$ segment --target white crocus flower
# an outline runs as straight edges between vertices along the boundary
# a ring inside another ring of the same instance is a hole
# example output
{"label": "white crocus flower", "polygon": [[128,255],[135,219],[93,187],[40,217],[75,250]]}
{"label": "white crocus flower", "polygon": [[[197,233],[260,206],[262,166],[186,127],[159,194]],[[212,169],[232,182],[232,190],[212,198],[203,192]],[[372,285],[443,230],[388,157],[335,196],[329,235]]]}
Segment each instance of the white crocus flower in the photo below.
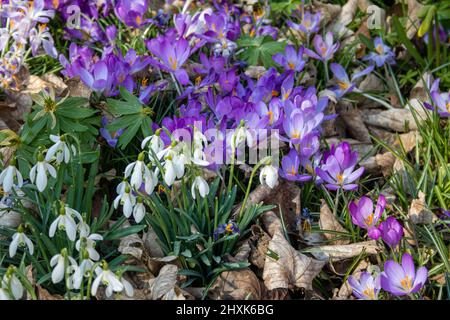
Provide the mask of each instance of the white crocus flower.
{"label": "white crocus flower", "polygon": [[133,216],[136,222],[136,223],[140,223],[143,219],[146,213],[146,210],[141,198],[139,197],[137,200],[137,202],[133,209]]}
{"label": "white crocus flower", "polygon": [[57,228],[60,230],[65,230],[69,240],[74,241],[76,240],[77,225],[73,217],[77,217],[79,221],[82,221],[82,217],[76,210],[72,209],[67,206],[63,206],[65,207],[61,207],[59,216],[53,221],[50,227],[49,231],[49,235],[51,238],[54,237]]}
{"label": "white crocus flower", "polygon": [[199,176],[197,176],[194,180],[194,181],[191,188],[192,197],[195,199],[196,199],[196,194],[195,190],[198,189],[198,191],[201,197],[204,198],[205,196],[209,194],[209,186],[208,184],[203,177]]}
{"label": "white crocus flower", "polygon": [[269,186],[271,189],[274,188],[277,182],[278,178],[278,172],[277,168],[272,165],[267,165],[262,168],[262,169],[260,173],[260,180],[261,184]]}
{"label": "white crocus flower", "polygon": [[[158,154],[160,152],[164,149],[164,143],[160,136],[161,129],[157,129],[159,130],[156,130],[155,134],[147,137],[143,140],[141,144],[141,148],[143,149],[148,145],[149,145],[149,149],[153,151],[154,154]],[[150,159],[152,159],[152,153],[150,153]]]}
{"label": "white crocus flower", "polygon": [[[56,255],[51,258],[50,262],[50,266],[54,268],[52,272],[51,278],[53,283],[58,283],[62,280],[63,280],[65,275],[66,269],[70,266],[77,266],[77,264],[75,260],[71,257],[67,255],[67,251],[64,247],[64,249],[62,249],[61,253]],[[66,257],[70,264],[66,266]]]}
{"label": "white crocus flower", "polygon": [[33,254],[34,250],[34,246],[31,240],[24,234],[22,225],[19,225],[17,232],[12,236],[12,240],[9,247],[9,254],[11,258],[15,256],[18,247],[27,247],[30,254],[31,255]]}
{"label": "white crocus flower", "polygon": [[127,178],[131,175],[130,183],[132,187],[133,187],[138,190],[141,186],[146,177],[150,176],[151,172],[143,161],[144,157],[144,153],[140,153],[137,161],[131,163],[126,167],[125,172],[125,178]]}
{"label": "white crocus flower", "polygon": [[[21,188],[23,184],[23,178],[20,172],[16,167],[15,165],[11,164],[5,169],[4,169],[0,175],[0,184],[5,192],[8,193],[13,189],[13,186],[18,186],[16,187]],[[13,183],[16,179],[17,183]]]}
{"label": "white crocus flower", "polygon": [[63,161],[67,164],[70,161],[71,153],[75,154],[75,149],[74,147],[70,148],[66,141],[66,136],[64,135],[60,136],[54,135],[50,135],[50,140],[55,144],[49,148],[46,154],[45,161],[49,162],[55,156],[57,163],[62,163]]}
{"label": "white crocus flower", "polygon": [[94,241],[99,241],[103,240],[103,237],[99,234],[93,233],[88,236],[82,235],[82,238],[77,241],[75,245],[75,246],[78,252],[82,246],[81,245],[83,241],[84,246],[83,246],[86,250],[88,254],[90,259],[94,261],[99,261],[100,257],[99,253],[95,250],[96,242]]}
{"label": "white crocus flower", "polygon": [[17,300],[19,300],[23,295],[24,289],[22,284],[15,274],[15,267],[9,267],[3,278],[3,282],[2,286],[8,288],[11,293],[13,298]]}
{"label": "white crocus flower", "polygon": [[30,174],[30,180],[31,182],[36,184],[37,188],[40,192],[44,191],[47,185],[48,180],[47,177],[47,171],[54,178],[58,177],[55,169],[53,166],[46,162],[41,153],[38,157],[38,161],[36,165],[31,169]]}
{"label": "white crocus flower", "polygon": [[136,200],[135,196],[131,193],[131,188],[127,185],[122,192],[115,199],[113,205],[114,203],[114,208],[117,209],[120,203],[121,204],[123,205],[123,212],[125,216],[125,217],[129,218],[131,216],[133,209],[134,205],[136,204]]}
{"label": "white crocus flower", "polygon": [[113,292],[120,292],[124,289],[124,285],[122,283],[114,273],[108,269],[108,266],[106,262],[103,262],[103,268],[97,267],[95,271],[97,276],[92,285],[91,291],[91,295],[94,296],[96,295],[99,285],[102,284],[106,286],[106,296],[109,297],[111,296]]}

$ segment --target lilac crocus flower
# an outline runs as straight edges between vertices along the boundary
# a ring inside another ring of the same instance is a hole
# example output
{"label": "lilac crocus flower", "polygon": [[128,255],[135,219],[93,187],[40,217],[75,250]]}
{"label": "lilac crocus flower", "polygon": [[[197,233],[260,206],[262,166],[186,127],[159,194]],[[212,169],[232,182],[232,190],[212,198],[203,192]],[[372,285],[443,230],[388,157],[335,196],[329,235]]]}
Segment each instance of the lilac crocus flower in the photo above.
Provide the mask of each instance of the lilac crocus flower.
{"label": "lilac crocus flower", "polygon": [[312,177],[309,175],[303,175],[298,172],[300,164],[300,159],[296,150],[294,149],[290,149],[290,152],[282,158],[282,166],[279,171],[281,176],[286,179],[290,181],[306,181],[311,180]]}
{"label": "lilac crocus flower", "polygon": [[240,232],[238,225],[233,221],[229,221],[228,223],[219,224],[216,230],[215,229],[213,234],[214,240],[216,240],[220,237],[218,236],[225,233],[228,234],[239,234]]}
{"label": "lilac crocus flower", "polygon": [[328,32],[326,35],[324,40],[321,35],[316,35],[313,40],[313,44],[314,46],[315,52],[309,49],[305,48],[305,54],[314,59],[320,60],[324,62],[328,61],[332,59],[334,54],[339,48],[339,43],[333,43],[333,36],[332,32]]}
{"label": "lilac crocus flower", "polygon": [[287,21],[287,25],[292,28],[296,30],[298,30],[306,34],[308,38],[312,33],[316,33],[319,29],[320,25],[319,26],[320,20],[320,11],[313,15],[310,11],[306,11],[303,16],[300,24],[297,24],[289,20]]}
{"label": "lilac crocus flower", "polygon": [[362,272],[359,281],[352,275],[349,276],[348,281],[353,290],[353,294],[360,300],[377,300],[381,287],[380,280],[382,276],[378,275],[374,278],[370,273],[366,272]]}
{"label": "lilac crocus flower", "polygon": [[299,109],[295,109],[288,115],[286,117],[283,122],[283,128],[286,134],[289,138],[289,141],[281,137],[282,140],[287,141],[293,144],[297,144],[301,143],[302,139],[306,138],[306,136],[314,132],[318,127],[321,123],[323,119],[323,113],[316,114],[312,117],[310,117],[305,113]]}
{"label": "lilac crocus flower", "polygon": [[381,236],[384,242],[390,246],[392,248],[396,247],[400,241],[403,236],[403,229],[402,225],[398,222],[398,220],[393,217],[388,217],[387,219],[380,224],[379,229],[381,233]]}
{"label": "lilac crocus flower", "polygon": [[135,27],[139,27],[151,21],[150,19],[144,19],[144,16],[147,11],[148,7],[148,0],[135,0],[131,1],[125,0],[118,0],[114,7],[115,13],[122,22],[128,26]]}
{"label": "lilac crocus flower", "polygon": [[108,67],[104,61],[99,61],[92,66],[92,72],[90,72],[84,68],[80,68],[79,72],[81,80],[89,87],[95,91],[99,92],[103,91],[106,87],[108,79]]}
{"label": "lilac crocus flower", "polygon": [[358,78],[368,74],[373,71],[374,67],[373,65],[366,68],[361,71],[354,73],[350,79],[345,70],[340,64],[335,63],[331,63],[330,68],[334,75],[337,81],[337,86],[333,90],[338,98],[342,97],[344,95],[353,91],[359,91],[355,86],[354,81]]}
{"label": "lilac crocus flower", "polygon": [[387,63],[388,64],[395,64],[395,55],[390,47],[384,44],[381,38],[382,37],[376,37],[374,40],[374,46],[375,52],[370,52],[367,56],[363,57],[363,60],[368,61],[369,61],[374,64],[378,67],[380,67]]}
{"label": "lilac crocus flower", "polygon": [[357,204],[353,201],[349,204],[349,209],[352,219],[353,223],[361,228],[368,230],[368,236],[372,239],[377,240],[381,235],[381,233],[376,226],[385,208],[386,202],[384,195],[380,195],[376,204],[375,211],[373,209],[373,203],[371,199],[364,196],[359,200]]}
{"label": "lilac crocus flower", "polygon": [[158,38],[152,39],[147,42],[147,47],[149,51],[159,59],[159,61],[152,58],[150,58],[150,63],[169,73],[173,73],[179,82],[183,85],[189,84],[189,78],[186,70],[181,68],[188,58],[190,54],[190,49],[188,41],[182,38],[175,40],[170,34],[165,36],[159,36]]}
{"label": "lilac crocus flower", "polygon": [[386,261],[384,265],[384,272],[381,273],[381,278],[380,280],[382,289],[396,296],[400,296],[407,295],[418,292],[424,285],[427,280],[428,274],[426,267],[422,266],[416,272],[413,259],[409,253],[403,253],[401,265],[392,260]]}
{"label": "lilac crocus flower", "polygon": [[306,63],[306,62],[303,58],[304,47],[300,47],[297,53],[293,45],[287,45],[285,49],[285,54],[278,53],[273,56],[273,61],[282,66],[287,71],[294,71],[298,72],[302,71]]}
{"label": "lilac crocus flower", "polygon": [[445,92],[441,93],[438,91],[432,91],[431,93],[431,97],[436,107],[436,110],[441,117],[450,117],[450,92]]}
{"label": "lilac crocus flower", "polygon": [[118,140],[119,137],[123,134],[124,130],[120,129],[113,133],[110,133],[106,127],[108,125],[108,121],[106,117],[102,117],[102,125],[103,127],[99,129],[101,135],[112,148],[115,148],[117,144]]}
{"label": "lilac crocus flower", "polygon": [[343,142],[336,147],[333,145],[329,153],[324,154],[324,161],[321,167],[316,168],[316,173],[325,183],[325,187],[330,190],[336,190],[340,189],[349,190],[355,190],[359,186],[354,182],[364,173],[364,166],[354,171],[357,161],[358,155],[356,151],[352,153],[350,146],[347,142]]}

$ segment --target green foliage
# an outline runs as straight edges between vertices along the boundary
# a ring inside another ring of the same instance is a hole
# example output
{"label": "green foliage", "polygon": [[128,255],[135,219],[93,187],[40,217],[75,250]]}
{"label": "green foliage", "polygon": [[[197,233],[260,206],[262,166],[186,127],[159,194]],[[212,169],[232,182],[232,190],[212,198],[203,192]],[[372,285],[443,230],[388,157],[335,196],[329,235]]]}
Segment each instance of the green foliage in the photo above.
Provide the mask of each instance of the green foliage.
{"label": "green foliage", "polygon": [[283,51],[286,44],[285,42],[274,41],[271,36],[257,37],[244,36],[238,40],[237,43],[239,47],[242,51],[239,57],[250,65],[258,65],[262,64],[266,68],[276,65],[275,64],[272,59],[273,55]]}

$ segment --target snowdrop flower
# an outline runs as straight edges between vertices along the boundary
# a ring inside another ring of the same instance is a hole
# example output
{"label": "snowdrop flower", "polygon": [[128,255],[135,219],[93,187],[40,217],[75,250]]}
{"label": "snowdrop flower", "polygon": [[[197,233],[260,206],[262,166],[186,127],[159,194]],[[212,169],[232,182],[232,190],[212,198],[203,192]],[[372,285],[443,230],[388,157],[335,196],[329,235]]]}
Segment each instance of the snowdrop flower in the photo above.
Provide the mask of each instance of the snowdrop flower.
{"label": "snowdrop flower", "polygon": [[70,241],[75,241],[76,237],[77,225],[73,217],[77,217],[79,221],[82,221],[82,217],[76,210],[72,209],[67,206],[62,206],[60,210],[60,214],[52,223],[49,230],[49,235],[51,238],[54,237],[57,228],[60,230],[65,230],[68,237]]}
{"label": "snowdrop flower", "polygon": [[143,219],[146,213],[146,210],[141,197],[138,197],[137,202],[133,209],[133,216],[136,222],[136,223],[140,223]]}
{"label": "snowdrop flower", "polygon": [[130,282],[127,280],[122,276],[120,279],[120,281],[122,284],[124,288],[125,292],[128,297],[132,297],[134,294],[134,290]]}
{"label": "snowdrop flower", "polygon": [[148,179],[151,174],[149,169],[145,164],[143,161],[144,157],[144,153],[142,152],[138,155],[138,160],[129,164],[126,168],[125,171],[125,178],[128,178],[131,174],[131,178],[130,182],[131,186],[135,188],[135,189],[139,189],[146,178]]}
{"label": "snowdrop flower", "polygon": [[90,259],[94,261],[99,261],[100,257],[99,253],[95,250],[96,242],[94,241],[102,241],[103,237],[99,234],[94,233],[89,235],[88,236],[84,235],[76,242],[75,246],[78,252],[83,247],[87,252]]}
{"label": "snowdrop flower", "polygon": [[[18,186],[16,187],[21,188],[23,184],[23,178],[20,172],[16,167],[15,165],[15,160],[13,160],[14,163],[10,163],[10,165],[5,169],[4,169],[0,175],[0,184],[5,192],[8,193],[12,190],[13,186]],[[15,180],[18,182],[14,183],[14,181]]]}
{"label": "snowdrop flower", "polygon": [[201,197],[204,198],[208,195],[210,190],[208,184],[203,177],[199,176],[197,176],[194,180],[193,185],[192,183],[191,191],[193,199],[196,199],[196,194],[195,190],[197,189]]}
{"label": "snowdrop flower", "polygon": [[[148,145],[149,145],[149,149],[153,151],[155,155],[156,154],[157,154],[164,149],[164,143],[162,139],[160,137],[161,129],[157,129],[154,135],[149,136],[144,139],[141,144],[141,148],[143,149]],[[150,154],[150,157],[152,157],[152,154]]]}
{"label": "snowdrop flower", "polygon": [[164,180],[167,185],[171,186],[174,182],[177,177],[179,179],[183,177],[185,168],[185,163],[187,158],[182,154],[178,155],[174,152],[170,152],[165,158],[164,165],[163,164],[164,172]]}
{"label": "snowdrop flower", "polygon": [[241,120],[241,123],[237,129],[232,133],[231,137],[231,141],[230,145],[233,150],[240,146],[245,142],[246,142],[249,147],[253,146],[253,137],[251,133],[245,128],[245,122]]}
{"label": "snowdrop flower", "polygon": [[[51,279],[54,284],[58,283],[63,279],[65,275],[66,267],[72,266],[77,266],[76,262],[72,257],[68,256],[66,247],[60,251],[62,252],[52,257],[50,261],[50,266],[54,268],[52,272]],[[66,266],[66,257],[70,265]]]}
{"label": "snowdrop flower", "polygon": [[113,292],[120,292],[124,289],[124,285],[122,283],[118,278],[113,272],[109,270],[108,265],[104,260],[102,269],[101,267],[96,268],[95,272],[97,276],[92,285],[91,291],[91,295],[94,296],[96,295],[99,285],[102,284],[106,286],[106,296],[109,297],[111,296]]}
{"label": "snowdrop flower", "polygon": [[260,180],[261,184],[269,186],[272,190],[274,188],[277,182],[278,178],[278,170],[272,165],[267,165],[262,168],[262,169],[260,173]]}
{"label": "snowdrop flower", "polygon": [[11,300],[11,299],[8,292],[4,287],[3,289],[0,285],[0,301]]}
{"label": "snowdrop flower", "polygon": [[71,266],[74,272],[73,273],[70,277],[70,282],[73,288],[75,289],[79,289],[83,280],[83,278],[88,278],[90,275],[90,271],[91,271],[94,264],[94,262],[88,258],[88,254],[86,250],[85,253],[85,259],[83,259],[79,266]]}
{"label": "snowdrop flower", "polygon": [[48,179],[47,176],[47,171],[54,178],[58,177],[55,168],[47,162],[44,158],[42,154],[39,154],[37,164],[31,169],[30,174],[30,180],[31,182],[36,184],[38,191],[43,192],[47,186]]}
{"label": "snowdrop flower", "polygon": [[9,247],[9,254],[11,258],[15,256],[18,247],[27,247],[30,254],[31,255],[33,254],[34,250],[34,246],[31,240],[24,234],[22,225],[19,225],[19,226],[16,233],[12,236],[12,240]]}
{"label": "snowdrop flower", "polygon": [[71,154],[72,151],[74,155],[76,152],[75,148],[72,145],[71,148],[70,148],[66,141],[66,137],[65,135],[59,136],[54,135],[50,135],[50,140],[55,143],[54,144],[54,145],[50,147],[46,154],[45,161],[49,162],[55,155],[56,159],[57,164],[58,163],[62,163],[63,161],[67,164],[70,160]]}
{"label": "snowdrop flower", "polygon": [[125,217],[129,218],[131,216],[133,209],[134,205],[136,204],[136,200],[135,196],[131,193],[131,189],[129,186],[125,186],[121,193],[116,197],[113,204],[115,209],[117,209],[120,203],[121,204],[123,205],[123,212],[125,216]]}
{"label": "snowdrop flower", "polygon": [[13,298],[17,300],[21,298],[23,295],[24,289],[22,284],[19,279],[15,276],[16,269],[14,266],[10,266],[5,274],[3,278],[3,286],[9,288]]}
{"label": "snowdrop flower", "polygon": [[152,194],[154,189],[158,183],[158,179],[157,175],[154,171],[150,170],[149,169],[149,174],[144,176],[144,187],[145,191],[148,195]]}

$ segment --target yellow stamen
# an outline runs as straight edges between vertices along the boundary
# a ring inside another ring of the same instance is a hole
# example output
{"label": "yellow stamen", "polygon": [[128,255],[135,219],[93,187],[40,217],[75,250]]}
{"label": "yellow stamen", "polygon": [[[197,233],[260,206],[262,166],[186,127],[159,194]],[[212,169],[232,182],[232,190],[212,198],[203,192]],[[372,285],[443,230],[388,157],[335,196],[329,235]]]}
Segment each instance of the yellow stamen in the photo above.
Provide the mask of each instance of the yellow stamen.
{"label": "yellow stamen", "polygon": [[59,7],[59,0],[53,0],[52,3],[54,9],[55,7],[55,9]]}
{"label": "yellow stamen", "polygon": [[294,70],[295,66],[295,64],[291,62],[289,62],[288,65],[291,70]]}
{"label": "yellow stamen", "polygon": [[202,80],[202,78],[203,77],[199,76],[195,78],[195,85],[198,86],[199,86]]}
{"label": "yellow stamen", "polygon": [[362,293],[367,297],[372,300],[376,299],[375,298],[375,293],[373,288],[369,288],[365,290]]}
{"label": "yellow stamen", "polygon": [[450,102],[447,102],[446,104],[446,108],[447,112],[449,112],[450,114]]}
{"label": "yellow stamen", "polygon": [[45,24],[40,24],[39,27],[39,32],[41,33],[45,31],[47,24],[43,23]]}
{"label": "yellow stamen", "polygon": [[172,70],[176,70],[177,68],[177,59],[172,57],[168,57],[170,58],[168,59],[171,66]]}
{"label": "yellow stamen", "polygon": [[142,17],[140,16],[136,16],[136,18],[135,19],[137,24],[140,25],[142,21]]}
{"label": "yellow stamen", "polygon": [[338,174],[337,176],[337,180],[339,184],[342,184],[344,180],[344,178],[342,174]]}
{"label": "yellow stamen", "polygon": [[273,97],[275,97],[279,96],[279,92],[275,90],[271,90],[273,91],[271,93]]}
{"label": "yellow stamen", "polygon": [[400,283],[402,287],[406,290],[410,290],[412,287],[412,283],[411,279],[407,276],[405,276],[405,277]]}
{"label": "yellow stamen", "polygon": [[249,37],[254,37],[255,33],[256,33],[255,29],[252,29],[249,34],[251,36]]}
{"label": "yellow stamen", "polygon": [[368,226],[372,226],[374,218],[374,213],[371,213],[365,220],[366,225]]}
{"label": "yellow stamen", "polygon": [[225,228],[228,233],[232,233],[233,231],[233,225],[231,224],[227,224],[226,228]]}
{"label": "yellow stamen", "polygon": [[295,168],[296,167],[292,166],[290,172],[288,172],[292,175],[296,175],[296,173],[297,173]]}
{"label": "yellow stamen", "polygon": [[380,55],[384,53],[384,51],[382,46],[381,44],[377,46],[376,46],[375,50],[379,55],[380,53]]}
{"label": "yellow stamen", "polygon": [[292,134],[292,138],[296,139],[300,139],[301,136],[299,132],[298,131],[294,131]]}
{"label": "yellow stamen", "polygon": [[274,118],[273,112],[272,111],[268,111],[267,116],[268,114],[269,120],[269,121],[270,126],[273,122]]}
{"label": "yellow stamen", "polygon": [[141,82],[142,87],[144,87],[144,88],[148,86],[148,78],[143,78]]}
{"label": "yellow stamen", "polygon": [[350,84],[349,86],[349,83],[340,81],[338,81],[338,85],[341,90],[345,90],[349,88]]}

